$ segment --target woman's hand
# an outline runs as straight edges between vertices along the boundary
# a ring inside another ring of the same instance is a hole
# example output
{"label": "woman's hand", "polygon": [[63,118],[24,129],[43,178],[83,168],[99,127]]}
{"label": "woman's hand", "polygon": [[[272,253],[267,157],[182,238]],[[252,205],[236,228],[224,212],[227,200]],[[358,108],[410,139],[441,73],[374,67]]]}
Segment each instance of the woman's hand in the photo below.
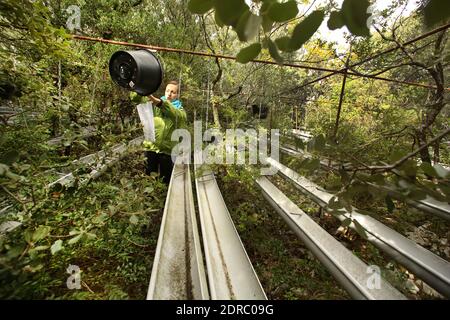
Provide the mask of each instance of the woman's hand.
{"label": "woman's hand", "polygon": [[154,105],[159,106],[161,104],[162,100],[157,98],[152,95],[149,95],[148,97],[149,99]]}

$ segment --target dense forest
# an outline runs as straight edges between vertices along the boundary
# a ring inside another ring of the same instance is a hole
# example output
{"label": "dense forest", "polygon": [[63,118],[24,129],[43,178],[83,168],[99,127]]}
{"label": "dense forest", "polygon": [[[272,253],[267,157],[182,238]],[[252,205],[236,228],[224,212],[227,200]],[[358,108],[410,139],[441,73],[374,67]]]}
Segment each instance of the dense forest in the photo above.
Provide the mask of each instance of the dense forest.
{"label": "dense forest", "polygon": [[[164,67],[164,82],[178,80],[189,129],[193,133],[193,121],[202,121],[202,128],[231,129],[279,130],[280,162],[333,196],[327,203],[318,203],[281,174],[266,177],[299,208],[365,264],[378,266],[384,279],[408,299],[449,299],[450,278],[444,272],[437,288],[417,270],[387,254],[370,240],[372,233],[356,219],[342,214],[355,208],[431,252],[446,269],[450,260],[450,186],[449,31],[450,7],[446,1],[432,0],[355,1],[279,0],[94,0],[1,0],[0,9],[0,297],[4,299],[146,299],[168,190],[157,174],[146,175],[142,144],[130,142],[143,135],[135,98],[111,80],[107,63],[117,50],[135,50],[134,43],[162,48],[154,52]],[[353,297],[287,224],[264,197],[258,184],[260,164],[215,164],[210,166],[242,243],[268,299],[349,299]],[[80,288],[71,289],[67,282],[73,266],[80,270]],[[432,198],[438,208],[424,210],[421,201]],[[127,42],[130,46],[112,44],[107,41]],[[83,41],[83,36],[105,41]],[[164,85],[154,95],[164,96]]]}

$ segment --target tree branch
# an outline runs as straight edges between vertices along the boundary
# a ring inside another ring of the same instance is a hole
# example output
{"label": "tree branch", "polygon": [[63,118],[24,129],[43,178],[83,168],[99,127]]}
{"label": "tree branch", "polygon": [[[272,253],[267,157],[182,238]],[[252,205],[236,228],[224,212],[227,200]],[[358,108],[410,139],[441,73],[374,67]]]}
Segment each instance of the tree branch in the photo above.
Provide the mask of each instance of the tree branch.
{"label": "tree branch", "polygon": [[364,168],[359,168],[353,169],[358,171],[367,170],[376,170],[387,171],[392,170],[398,167],[411,158],[423,150],[450,133],[450,127],[439,134],[431,140],[417,149],[405,156],[400,159],[394,163],[390,165],[380,166],[369,166],[365,165]]}

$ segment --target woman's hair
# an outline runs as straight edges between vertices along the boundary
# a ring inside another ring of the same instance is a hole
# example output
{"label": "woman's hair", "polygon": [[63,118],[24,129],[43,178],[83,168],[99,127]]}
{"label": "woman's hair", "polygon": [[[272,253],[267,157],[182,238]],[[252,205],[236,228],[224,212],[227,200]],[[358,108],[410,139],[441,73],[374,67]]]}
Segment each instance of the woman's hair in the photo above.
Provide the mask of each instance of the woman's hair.
{"label": "woman's hair", "polygon": [[179,94],[180,90],[180,86],[178,81],[176,80],[171,80],[173,81],[169,81],[166,85],[166,86],[170,84],[172,85],[176,85],[178,90],[177,90]]}
{"label": "woman's hair", "polygon": [[179,82],[175,80],[171,80],[173,81],[169,81],[167,84],[167,85],[172,84],[173,85],[177,85],[179,88]]}

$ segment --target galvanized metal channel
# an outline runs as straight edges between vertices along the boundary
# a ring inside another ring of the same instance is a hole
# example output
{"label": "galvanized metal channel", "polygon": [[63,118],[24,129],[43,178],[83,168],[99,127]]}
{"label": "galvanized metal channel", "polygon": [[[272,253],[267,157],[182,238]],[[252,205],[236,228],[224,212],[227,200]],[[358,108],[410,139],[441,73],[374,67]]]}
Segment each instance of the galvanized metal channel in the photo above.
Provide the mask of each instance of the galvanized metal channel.
{"label": "galvanized metal channel", "polygon": [[305,142],[308,142],[313,137],[310,133],[310,132],[304,130],[298,129],[292,129],[291,134]]}
{"label": "galvanized metal channel", "polygon": [[[263,195],[290,227],[294,231],[307,247],[324,265],[336,279],[354,299],[368,299],[373,300],[377,299],[392,300],[406,299],[403,295],[382,278],[372,269],[323,229],[276,187],[265,177],[259,177],[256,182],[263,192]],[[374,281],[374,277],[379,277],[378,282]]]}
{"label": "galvanized metal channel", "polygon": [[[426,213],[435,215],[440,217],[450,222],[450,204],[436,199],[428,195],[422,200],[415,200],[406,198],[400,193],[396,191],[379,185],[371,184],[375,188],[381,189],[388,192],[388,193],[392,198],[404,201],[408,204]],[[295,157],[311,158],[310,154],[306,152],[294,149],[290,147],[286,147],[281,146],[280,149],[282,152]],[[332,161],[330,165],[326,160],[321,160],[320,163],[323,167],[336,166],[337,164]]]}
{"label": "galvanized metal channel", "polygon": [[[195,181],[205,256],[209,286],[210,297],[214,300],[229,300],[233,299],[242,300],[263,300],[267,299],[262,287],[250,261],[234,225],[219,189],[213,173],[207,168],[196,166],[196,177]],[[200,163],[198,160],[198,155],[196,155],[196,163]]]}
{"label": "galvanized metal channel", "polygon": [[450,204],[436,199],[426,194],[426,198],[422,200],[416,200],[410,199],[404,196],[399,192],[391,189],[387,187],[376,185],[372,183],[368,183],[375,188],[381,189],[387,192],[392,198],[402,200],[408,204],[426,213],[435,215],[448,221],[450,221]]}
{"label": "galvanized metal channel", "polygon": [[[111,151],[111,157],[108,157],[108,153],[104,150],[99,151],[93,154],[86,156],[72,162],[72,164],[76,166],[82,164],[87,166],[91,166],[91,171],[88,178],[84,182],[88,181],[90,179],[96,179],[102,174],[110,167],[119,161],[126,155],[128,150],[133,147],[140,145],[143,141],[143,136],[141,136],[132,140],[127,144],[123,143],[118,144],[113,147]],[[75,177],[73,172],[66,174],[48,185],[49,188],[57,184],[65,186],[75,181]]]}
{"label": "galvanized metal channel", "polygon": [[[435,289],[447,297],[450,297],[450,263],[422,247],[381,223],[370,216],[359,213],[355,207],[351,212],[347,211],[337,217],[342,221],[349,218],[357,221],[366,231],[369,241],[389,255]],[[293,182],[298,189],[317,203],[322,207],[326,207],[329,201],[333,196],[314,183],[301,176],[297,173],[271,158],[267,158],[267,162],[278,169],[281,175]],[[350,227],[355,228],[353,222]]]}
{"label": "galvanized metal channel", "polygon": [[195,212],[189,166],[188,164],[175,164],[168,191],[152,270],[147,299],[152,300],[204,300],[209,299],[205,270],[204,270],[202,253]]}
{"label": "galvanized metal channel", "polygon": [[[80,138],[86,138],[91,137],[95,135],[97,131],[97,128],[94,126],[90,126],[86,127],[80,128],[80,133],[78,134]],[[48,145],[53,146],[62,145],[64,140],[64,136],[61,136],[53,138],[47,142]]]}

